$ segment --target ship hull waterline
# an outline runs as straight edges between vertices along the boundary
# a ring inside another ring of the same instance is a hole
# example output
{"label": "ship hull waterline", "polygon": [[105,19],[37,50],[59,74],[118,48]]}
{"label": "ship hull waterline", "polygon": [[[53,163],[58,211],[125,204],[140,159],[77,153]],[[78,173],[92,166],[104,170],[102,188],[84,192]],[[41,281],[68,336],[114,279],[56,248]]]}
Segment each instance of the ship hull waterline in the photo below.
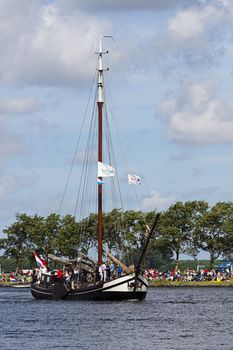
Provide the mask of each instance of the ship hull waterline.
{"label": "ship hull waterline", "polygon": [[32,283],[31,288],[31,293],[35,299],[64,300],[80,300],[107,301],[140,300],[144,300],[146,296],[148,287],[148,281],[141,275],[137,275],[137,286],[135,289],[135,273],[123,276],[111,281],[107,282],[99,283],[95,285],[90,285],[82,286],[78,288],[74,289],[68,289],[65,284],[55,284],[46,286],[36,283]]}

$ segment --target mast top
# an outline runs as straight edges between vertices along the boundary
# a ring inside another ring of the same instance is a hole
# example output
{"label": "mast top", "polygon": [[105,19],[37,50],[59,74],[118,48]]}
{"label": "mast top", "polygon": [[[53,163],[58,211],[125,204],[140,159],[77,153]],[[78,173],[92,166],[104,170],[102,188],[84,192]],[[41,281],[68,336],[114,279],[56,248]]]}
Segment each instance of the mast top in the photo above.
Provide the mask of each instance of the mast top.
{"label": "mast top", "polygon": [[115,41],[113,37],[114,36],[106,35],[100,35],[99,38],[99,51],[95,53],[98,55],[98,98],[97,102],[99,103],[103,103],[103,73],[104,69],[103,68],[103,64],[102,55],[108,53],[108,51],[106,51],[104,52],[102,48],[102,39],[105,38],[110,38],[114,41]]}
{"label": "mast top", "polygon": [[102,39],[105,38],[110,38],[114,41],[115,41],[114,37],[110,35],[100,35],[99,38],[99,52],[96,53],[99,54],[99,55],[104,53],[108,53],[108,51],[104,52],[102,50]]}

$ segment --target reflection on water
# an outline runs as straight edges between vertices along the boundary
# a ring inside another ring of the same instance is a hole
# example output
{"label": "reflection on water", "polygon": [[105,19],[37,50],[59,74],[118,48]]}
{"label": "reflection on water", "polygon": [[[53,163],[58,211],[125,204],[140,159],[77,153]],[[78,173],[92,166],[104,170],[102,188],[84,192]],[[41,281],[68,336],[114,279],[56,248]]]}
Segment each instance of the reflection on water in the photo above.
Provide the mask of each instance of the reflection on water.
{"label": "reflection on water", "polygon": [[233,320],[233,288],[158,288],[150,289],[146,300],[142,302],[117,302],[37,301],[32,298],[29,289],[12,289],[0,288],[0,297],[1,322],[0,333],[0,348],[6,350],[12,350],[31,349],[35,350],[50,349],[96,349],[114,350],[118,349],[133,350],[145,349],[172,350],[188,349],[207,350],[233,350],[232,324]]}

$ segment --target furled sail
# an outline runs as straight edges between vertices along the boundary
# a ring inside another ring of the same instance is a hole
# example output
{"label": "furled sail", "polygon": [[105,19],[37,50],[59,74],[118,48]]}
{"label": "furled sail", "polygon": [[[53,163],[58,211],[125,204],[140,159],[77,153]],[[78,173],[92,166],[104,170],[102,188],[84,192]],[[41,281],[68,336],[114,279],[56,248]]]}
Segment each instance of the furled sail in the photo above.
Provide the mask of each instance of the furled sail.
{"label": "furled sail", "polygon": [[132,265],[128,266],[128,267],[112,255],[108,251],[107,255],[112,262],[117,265],[121,267],[124,273],[127,274],[133,273],[135,269],[134,265]]}

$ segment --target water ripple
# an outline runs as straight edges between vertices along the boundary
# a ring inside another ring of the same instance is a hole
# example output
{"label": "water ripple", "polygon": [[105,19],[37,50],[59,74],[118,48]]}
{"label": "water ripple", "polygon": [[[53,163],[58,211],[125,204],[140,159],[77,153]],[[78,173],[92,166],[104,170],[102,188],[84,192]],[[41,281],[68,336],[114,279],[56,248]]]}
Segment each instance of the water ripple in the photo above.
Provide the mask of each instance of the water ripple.
{"label": "water ripple", "polygon": [[152,349],[165,350],[232,350],[233,337],[232,330],[233,315],[232,311],[233,299],[233,289],[229,288],[200,288],[196,289],[168,288],[155,288],[149,290],[147,298],[144,302],[103,302],[37,301],[32,298],[29,290],[4,289],[0,289],[0,306],[1,310],[0,329],[0,339],[1,349],[8,350],[23,350],[27,349],[40,350],[50,349],[113,350],[119,349],[130,350]]}

